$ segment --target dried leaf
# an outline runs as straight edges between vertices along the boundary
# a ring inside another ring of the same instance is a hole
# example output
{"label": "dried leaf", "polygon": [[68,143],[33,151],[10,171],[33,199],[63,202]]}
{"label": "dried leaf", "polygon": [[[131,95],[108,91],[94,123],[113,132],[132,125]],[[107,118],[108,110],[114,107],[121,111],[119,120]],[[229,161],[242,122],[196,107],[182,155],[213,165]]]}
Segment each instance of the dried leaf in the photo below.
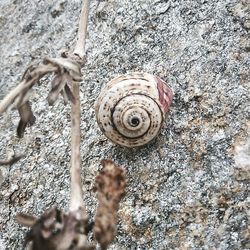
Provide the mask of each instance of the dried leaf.
{"label": "dried leaf", "polygon": [[23,75],[21,83],[6,96],[0,103],[0,114],[7,110],[6,109],[14,107],[18,109],[21,118],[17,129],[17,133],[18,137],[23,137],[24,132],[27,126],[27,125],[31,125],[35,122],[35,118],[32,111],[29,101],[30,93],[33,86],[36,83],[45,75],[53,72],[55,76],[51,83],[52,85],[51,91],[49,93],[47,98],[49,105],[54,104],[58,97],[61,92],[66,103],[66,99],[67,99],[74,103],[75,99],[72,93],[70,86],[74,81],[81,81],[81,68],[79,63],[77,59],[73,59],[69,58],[45,58],[42,64],[38,65],[31,65],[28,67]]}
{"label": "dried leaf", "polygon": [[52,88],[47,98],[49,105],[53,105],[54,104],[58,97],[58,96],[64,87],[66,83],[66,78],[64,74],[60,75],[56,75],[52,81]]}
{"label": "dried leaf", "polygon": [[35,116],[34,116],[30,105],[29,102],[27,102],[18,107],[18,111],[20,115],[21,118],[18,125],[17,129],[17,133],[18,137],[22,138],[26,127],[29,125],[31,125],[30,126],[34,124],[36,119]]}
{"label": "dried leaf", "polygon": [[55,208],[53,208],[45,212],[38,220],[35,216],[21,214],[17,215],[17,221],[23,225],[30,226],[32,227],[26,236],[25,247],[29,242],[31,250],[93,250],[96,248],[87,242],[88,227],[88,223],[86,219],[83,215],[83,211],[80,209],[74,212],[66,214]]}
{"label": "dried leaf", "polygon": [[31,227],[36,223],[37,219],[38,218],[32,215],[26,214],[19,213],[21,214],[17,214],[16,219],[18,223],[24,226]]}
{"label": "dried leaf", "polygon": [[99,174],[96,178],[96,184],[95,188],[97,191],[97,196],[99,203],[96,214],[95,220],[94,233],[95,237],[100,244],[102,249],[107,249],[108,245],[112,242],[116,234],[116,226],[117,212],[119,207],[119,203],[125,192],[126,183],[124,174],[124,170],[120,167],[115,165],[111,160],[103,160],[101,163],[103,167]]}
{"label": "dried leaf", "polygon": [[74,96],[71,90],[67,84],[66,84],[64,88],[64,90],[67,96],[68,100],[69,100],[73,103],[75,103],[75,101],[76,101]]}
{"label": "dried leaf", "polygon": [[32,91],[31,90],[30,88],[27,88],[23,90],[15,99],[11,107],[11,109],[16,107],[20,107],[21,106],[27,102],[28,102],[29,99]]}
{"label": "dried leaf", "polygon": [[64,105],[66,105],[68,102],[68,97],[65,91],[65,88],[60,92],[62,96],[64,101]]}
{"label": "dried leaf", "polygon": [[70,77],[73,80],[78,82],[82,80],[81,74],[81,70],[80,66],[76,61],[69,58],[45,58],[43,61],[45,65],[47,64],[51,64],[56,67],[57,67],[61,74],[65,72],[67,72]]}

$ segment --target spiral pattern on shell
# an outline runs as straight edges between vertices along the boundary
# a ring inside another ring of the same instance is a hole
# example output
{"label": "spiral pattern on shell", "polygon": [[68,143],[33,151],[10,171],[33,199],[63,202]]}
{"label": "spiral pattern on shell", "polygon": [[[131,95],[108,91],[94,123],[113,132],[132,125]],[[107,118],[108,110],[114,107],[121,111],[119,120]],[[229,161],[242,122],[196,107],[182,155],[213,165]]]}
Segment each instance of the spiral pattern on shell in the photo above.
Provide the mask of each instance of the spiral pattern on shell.
{"label": "spiral pattern on shell", "polygon": [[95,109],[97,121],[100,128],[106,136],[108,138],[115,143],[127,147],[136,147],[144,145],[153,140],[159,132],[165,119],[165,115],[169,109],[173,97],[173,93],[169,85],[158,77],[147,73],[136,73],[138,72],[122,75],[110,81],[101,92],[96,102]]}

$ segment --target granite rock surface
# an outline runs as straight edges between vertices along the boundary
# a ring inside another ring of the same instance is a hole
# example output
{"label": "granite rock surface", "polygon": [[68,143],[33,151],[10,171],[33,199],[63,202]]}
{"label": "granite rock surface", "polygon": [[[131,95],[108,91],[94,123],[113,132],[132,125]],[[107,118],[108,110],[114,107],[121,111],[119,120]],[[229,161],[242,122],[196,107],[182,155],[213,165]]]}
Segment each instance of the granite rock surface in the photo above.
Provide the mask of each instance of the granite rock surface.
{"label": "granite rock surface", "polygon": [[[109,249],[185,249],[199,250],[203,249],[238,250],[250,249],[249,206],[250,154],[249,124],[250,52],[250,0],[121,0],[91,2],[89,30],[87,45],[87,64],[82,68],[83,80],[81,84],[82,170],[84,197],[90,217],[94,217],[97,201],[92,189],[95,176],[100,168],[100,159],[111,158],[126,169],[128,188],[119,210],[118,233],[116,239]],[[15,223],[15,216],[19,211],[39,215],[47,208],[54,206],[67,210],[69,197],[70,133],[70,108],[59,101],[53,107],[49,107],[46,98],[49,88],[49,77],[45,78],[33,89],[32,104],[37,119],[35,125],[26,131],[24,138],[18,139],[15,131],[19,116],[16,111],[0,116],[0,159],[4,159],[13,148],[16,153],[25,153],[25,158],[11,166],[0,167],[0,249],[21,249],[26,229]],[[26,67],[33,62],[40,62],[44,56],[58,57],[62,51],[68,50],[74,46],[82,0],[0,0],[0,99],[18,83]],[[106,139],[97,126],[94,111],[94,103],[103,86],[111,79],[120,74],[134,71],[145,71],[160,76],[171,85],[175,93],[172,107],[160,135],[150,145],[137,149],[127,149],[114,145]]]}

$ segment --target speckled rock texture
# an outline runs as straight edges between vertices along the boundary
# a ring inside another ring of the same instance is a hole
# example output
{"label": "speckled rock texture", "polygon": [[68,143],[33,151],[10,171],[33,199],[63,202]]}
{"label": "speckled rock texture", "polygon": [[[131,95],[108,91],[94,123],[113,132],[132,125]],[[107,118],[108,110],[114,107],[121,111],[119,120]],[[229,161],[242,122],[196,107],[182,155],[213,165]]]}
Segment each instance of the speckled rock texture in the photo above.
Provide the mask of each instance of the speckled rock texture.
{"label": "speckled rock texture", "polygon": [[[128,188],[119,210],[118,233],[116,239],[109,249],[162,249],[199,250],[203,249],[242,250],[250,249],[249,206],[250,157],[249,123],[250,47],[250,0],[115,0],[98,2],[94,0],[91,4],[89,31],[87,43],[87,62],[82,70],[84,78],[81,84],[82,130],[82,170],[84,197],[90,217],[94,216],[97,204],[93,188],[94,179],[100,167],[100,159],[111,158],[126,169]],[[69,197],[70,135],[70,108],[59,101],[53,107],[49,107],[46,100],[50,78],[46,77],[34,88],[32,103],[37,119],[35,125],[27,130],[23,139],[17,139],[15,130],[18,120],[17,111],[0,116],[0,159],[4,158],[13,147],[17,153],[25,153],[25,158],[10,167],[0,167],[0,249],[21,250],[26,229],[15,223],[15,216],[19,211],[39,215],[47,208],[54,206],[67,210]],[[17,84],[26,67],[32,62],[39,62],[45,56],[54,57],[74,46],[81,4],[80,0],[53,1],[49,0],[0,0],[0,99]],[[94,103],[103,86],[111,79],[119,74],[133,71],[145,71],[159,76],[170,84],[174,91],[173,105],[160,135],[150,144],[140,149],[127,149],[114,145],[106,139],[97,126],[94,111]]]}

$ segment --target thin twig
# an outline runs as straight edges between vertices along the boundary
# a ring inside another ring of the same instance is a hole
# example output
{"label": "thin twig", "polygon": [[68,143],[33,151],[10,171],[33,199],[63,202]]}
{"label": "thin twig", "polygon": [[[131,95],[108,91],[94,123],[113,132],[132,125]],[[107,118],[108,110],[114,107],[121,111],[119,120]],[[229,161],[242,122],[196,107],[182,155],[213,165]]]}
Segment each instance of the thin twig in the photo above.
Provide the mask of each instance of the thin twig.
{"label": "thin twig", "polygon": [[[83,200],[83,194],[81,182],[80,163],[81,163],[80,152],[80,133],[81,135],[80,126],[80,109],[79,86],[79,82],[72,82],[72,91],[74,96],[76,100],[75,102],[71,104],[71,118],[72,122],[71,127],[72,130],[71,135],[71,178],[71,192],[70,211],[74,211],[79,209],[81,207],[85,208]],[[89,8],[89,0],[85,0],[83,6],[81,13],[79,25],[78,36],[78,40],[74,52],[76,54],[83,60],[85,53],[85,45],[87,29],[88,18]],[[83,210],[86,212],[86,209]]]}
{"label": "thin twig", "polygon": [[64,57],[60,58],[45,58],[41,64],[37,65],[32,65],[27,68],[22,78],[21,83],[8,94],[0,103],[0,114],[8,109],[14,108],[18,109],[20,116],[20,121],[17,129],[17,133],[18,137],[23,137],[25,129],[28,125],[33,125],[35,121],[35,117],[32,110],[31,103],[29,102],[30,94],[32,87],[45,75],[50,73],[54,73],[53,79],[51,82],[51,89],[47,98],[49,105],[53,105],[58,98],[59,94],[62,94],[65,103],[69,100],[74,103],[74,98],[69,85],[75,81],[81,81],[82,78],[80,66],[79,59],[75,59]]}
{"label": "thin twig", "polygon": [[81,161],[80,154],[80,111],[79,88],[79,83],[74,81],[73,86],[73,91],[72,91],[75,99],[75,103],[73,104],[72,102],[71,111],[71,192],[70,211],[74,211],[78,209],[84,205],[83,202],[83,193],[81,183],[81,174],[80,165]]}
{"label": "thin twig", "polygon": [[78,39],[73,53],[77,55],[82,59],[84,58],[85,54],[85,46],[87,30],[88,18],[89,13],[89,9],[90,1],[88,0],[84,0],[80,18],[78,34]]}
{"label": "thin twig", "polygon": [[[92,250],[96,249],[94,244],[88,243],[88,233],[94,229],[94,234],[102,249],[106,249],[116,235],[116,220],[119,203],[123,195],[126,184],[123,170],[108,160],[102,162],[104,168],[96,179],[96,188],[98,192],[98,196],[99,203],[95,220],[95,227],[93,228],[94,224],[89,222],[83,198],[83,192],[81,182],[81,169],[80,144],[81,140],[80,121],[80,96],[79,91],[82,78],[81,71],[81,67],[85,60],[85,48],[90,0],[85,0],[83,6],[80,17],[78,37],[74,52],[69,54],[65,53],[59,58],[47,58],[43,60],[43,63],[35,67],[32,64],[25,72],[20,85],[9,94],[0,104],[0,113],[9,108],[16,107],[20,114],[21,119],[18,128],[18,135],[22,136],[27,125],[32,125],[35,119],[29,102],[29,93],[34,84],[38,81],[46,74],[53,73],[53,78],[51,82],[51,89],[47,98],[49,104],[53,105],[58,98],[59,94],[63,95],[65,101],[71,101],[71,166],[70,170],[71,180],[71,195],[69,209],[69,213],[64,213],[56,208],[52,208],[48,210],[38,218],[31,215],[21,214],[17,215],[17,220],[20,224],[31,227],[25,239],[25,246],[29,243],[29,249],[34,250],[67,250],[71,249]],[[14,155],[9,161],[0,161],[0,164],[12,163]]]}
{"label": "thin twig", "polygon": [[28,81],[26,80],[28,79],[23,79],[20,84],[15,87],[12,91],[7,94],[1,102],[0,105],[0,114],[6,111],[6,110],[20,93],[24,91],[26,89],[28,89],[33,85],[44,75],[48,73],[56,71],[57,69],[56,67],[46,66],[48,65],[43,65],[43,66],[34,70],[33,73],[32,73],[34,77]]}

